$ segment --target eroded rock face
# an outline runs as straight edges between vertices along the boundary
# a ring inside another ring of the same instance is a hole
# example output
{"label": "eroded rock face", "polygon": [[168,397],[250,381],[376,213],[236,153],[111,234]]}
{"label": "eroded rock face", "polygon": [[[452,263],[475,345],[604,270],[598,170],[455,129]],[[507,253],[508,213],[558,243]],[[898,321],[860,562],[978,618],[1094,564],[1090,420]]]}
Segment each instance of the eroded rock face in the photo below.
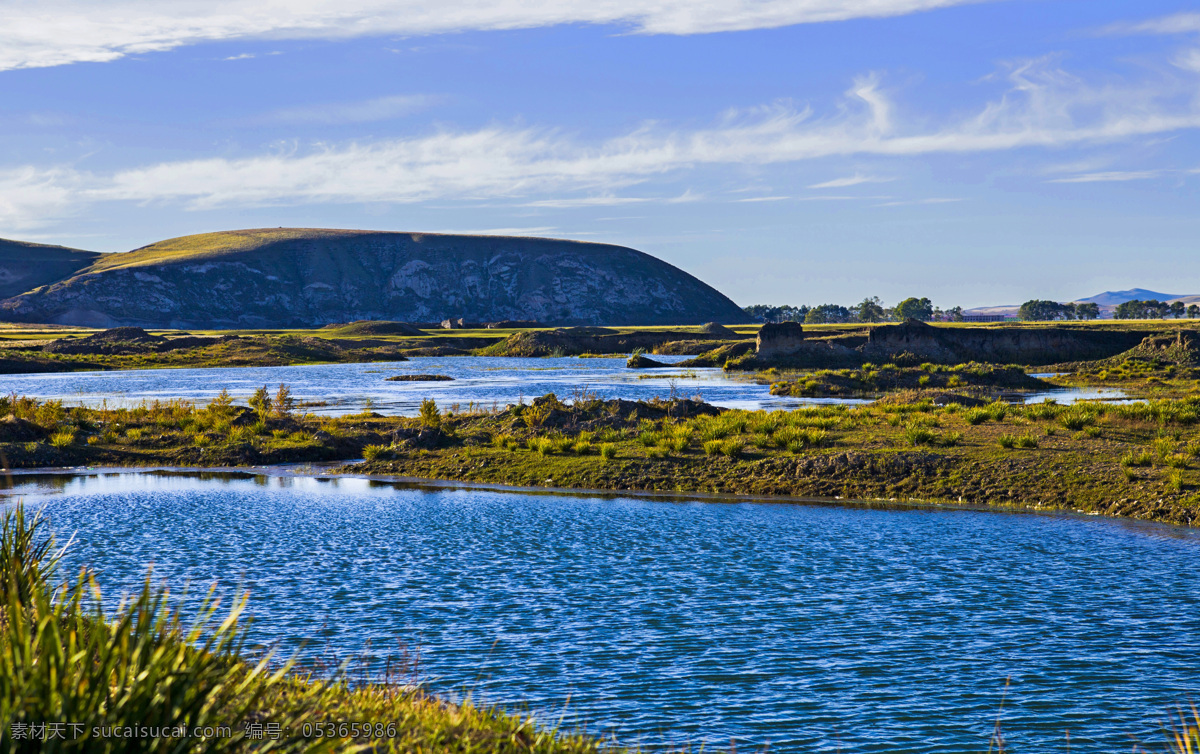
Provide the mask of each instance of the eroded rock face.
{"label": "eroded rock face", "polygon": [[1131,331],[1089,329],[1065,327],[951,328],[934,326],[912,319],[898,325],[873,328],[870,332],[868,342],[859,349],[866,360],[885,362],[904,356],[919,361],[937,363],[959,363],[972,360],[995,363],[1047,364],[1107,358],[1130,348],[1142,341],[1143,334]]}
{"label": "eroded rock face", "polygon": [[739,307],[710,286],[654,257],[624,247],[548,239],[345,231],[281,229],[206,234],[170,240],[124,254],[106,255],[93,265],[59,283],[10,298],[0,305],[0,318],[11,320],[111,326],[128,325],[189,328],[306,327],[358,320],[437,322],[450,318],[474,322],[514,320],[553,324],[669,325],[748,321]]}
{"label": "eroded rock face", "polygon": [[768,357],[792,354],[802,349],[805,344],[802,324],[795,322],[784,322],[782,323],[768,323],[763,325],[758,334],[756,344],[757,353],[761,357]]}

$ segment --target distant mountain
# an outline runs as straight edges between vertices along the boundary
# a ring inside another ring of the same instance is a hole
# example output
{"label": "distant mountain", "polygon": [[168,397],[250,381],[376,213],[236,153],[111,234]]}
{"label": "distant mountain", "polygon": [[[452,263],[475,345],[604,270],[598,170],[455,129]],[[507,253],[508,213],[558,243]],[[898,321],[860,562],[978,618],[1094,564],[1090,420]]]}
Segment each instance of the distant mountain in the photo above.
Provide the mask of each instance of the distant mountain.
{"label": "distant mountain", "polygon": [[1153,300],[1165,302],[1186,296],[1188,294],[1169,294],[1151,291],[1144,289],[1136,288],[1123,291],[1109,291],[1086,298],[1076,300],[1076,302],[1091,302],[1103,306],[1109,306],[1114,307],[1124,302],[1136,300],[1146,301]]}
{"label": "distant mountain", "polygon": [[0,239],[0,300],[67,278],[94,263],[102,255],[96,252],[86,251],[64,247]]}
{"label": "distant mountain", "polygon": [[471,321],[531,320],[554,325],[673,325],[746,322],[749,318],[734,302],[700,280],[648,254],[621,246],[539,238],[283,228],[210,233],[167,240],[126,253],[103,254],[33,291],[29,285],[0,303],[0,320],[108,327],[124,325],[188,328],[266,328],[311,327],[358,320],[381,320],[429,322],[461,317]]}

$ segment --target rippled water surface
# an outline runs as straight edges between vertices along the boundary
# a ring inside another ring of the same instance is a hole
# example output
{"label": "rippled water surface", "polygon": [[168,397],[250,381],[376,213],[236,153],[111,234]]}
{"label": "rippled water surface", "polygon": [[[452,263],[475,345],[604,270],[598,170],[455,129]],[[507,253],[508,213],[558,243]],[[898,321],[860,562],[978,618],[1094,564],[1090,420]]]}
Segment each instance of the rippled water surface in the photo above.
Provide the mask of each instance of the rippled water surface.
{"label": "rippled water surface", "polygon": [[1078,752],[1129,751],[1134,740],[1161,741],[1159,725],[1174,704],[1200,694],[1200,538],[1190,530],[1092,518],[947,510],[895,510],[774,503],[665,501],[395,486],[366,480],[127,473],[71,477],[19,476],[7,495],[46,505],[56,531],[79,538],[70,561],[98,566],[110,597],[137,586],[146,568],[198,594],[214,581],[224,594],[250,589],[255,638],[314,655],[345,657],[366,647],[376,660],[405,648],[420,655],[419,675],[436,691],[512,706],[527,705],[541,716],[654,747],[689,742],[746,747],[769,743],[773,751],[983,751],[996,720],[1016,752],[1068,751]]}
{"label": "rippled water surface", "polygon": [[[88,405],[126,405],[148,400],[177,398],[206,402],[224,388],[243,400],[260,386],[287,383],[299,398],[321,404],[310,408],[314,413],[337,414],[357,412],[368,408],[382,414],[415,415],[422,399],[432,397],[443,407],[477,405],[503,407],[552,392],[565,399],[584,389],[606,399],[644,400],[659,397],[698,397],[717,406],[750,409],[786,409],[808,404],[831,403],[864,403],[864,399],[801,398],[770,396],[769,387],[739,376],[727,376],[719,368],[627,370],[624,358],[538,358],[446,357],[442,358],[417,358],[404,362],[239,368],[165,369],[20,375],[0,375],[0,391]],[[1066,404],[1078,398],[1120,398],[1120,391],[1067,390],[1015,395],[1014,400],[1041,401],[1048,396]],[[448,382],[388,382],[386,378],[395,374],[441,374],[455,379]],[[663,363],[683,361],[689,356],[653,356]]]}

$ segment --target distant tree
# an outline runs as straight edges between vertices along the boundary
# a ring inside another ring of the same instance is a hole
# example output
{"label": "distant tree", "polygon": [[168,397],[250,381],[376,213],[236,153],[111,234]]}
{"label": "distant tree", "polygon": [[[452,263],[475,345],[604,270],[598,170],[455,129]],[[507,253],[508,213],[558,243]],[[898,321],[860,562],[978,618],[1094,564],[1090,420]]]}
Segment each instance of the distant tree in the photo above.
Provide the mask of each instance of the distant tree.
{"label": "distant tree", "polygon": [[927,298],[919,298],[911,297],[898,303],[894,309],[894,315],[897,319],[902,320],[911,318],[923,321],[928,321],[932,318],[933,312],[932,302]]}
{"label": "distant tree", "polygon": [[1018,312],[1019,319],[1026,321],[1051,321],[1061,319],[1073,318],[1075,307],[1048,300],[1030,300],[1021,305]]}
{"label": "distant tree", "polygon": [[1164,318],[1171,310],[1170,305],[1154,300],[1145,301],[1133,300],[1118,304],[1113,316],[1118,319],[1149,319]]}
{"label": "distant tree", "polygon": [[1175,301],[1170,304],[1170,308],[1171,316],[1176,319],[1182,318],[1186,311],[1186,306],[1183,302]]}
{"label": "distant tree", "polygon": [[852,321],[854,316],[851,310],[846,307],[834,304],[823,304],[809,310],[806,315],[804,321],[807,324],[842,323]]}
{"label": "distant tree", "polygon": [[748,316],[765,323],[775,323],[789,321],[802,322],[810,308],[806,306],[795,307],[788,305],[779,306],[761,305],[743,306],[743,310]]}
{"label": "distant tree", "polygon": [[955,321],[960,322],[964,319],[962,307],[960,306],[955,306],[945,312],[950,322],[951,321]]}
{"label": "distant tree", "polygon": [[876,297],[865,298],[862,302],[855,307],[857,317],[860,322],[877,322],[885,318],[886,315],[880,299]]}
{"label": "distant tree", "polygon": [[1075,303],[1075,313],[1078,318],[1082,320],[1092,320],[1098,318],[1100,313],[1099,304],[1092,302]]}
{"label": "distant tree", "polygon": [[1195,318],[1200,317],[1200,305],[1192,304],[1187,307],[1187,314],[1188,318]]}

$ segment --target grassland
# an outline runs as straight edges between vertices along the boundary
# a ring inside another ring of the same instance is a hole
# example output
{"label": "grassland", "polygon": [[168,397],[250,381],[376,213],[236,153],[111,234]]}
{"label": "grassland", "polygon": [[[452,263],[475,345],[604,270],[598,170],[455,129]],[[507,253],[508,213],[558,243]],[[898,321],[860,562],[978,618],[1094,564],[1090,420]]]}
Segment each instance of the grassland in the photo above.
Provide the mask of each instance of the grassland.
{"label": "grassland", "polygon": [[60,466],[240,466],[309,461],[355,461],[340,469],[346,473],[554,488],[910,501],[1078,511],[1192,525],[1200,524],[1200,396],[1120,405],[1105,403],[965,406],[954,402],[939,407],[918,391],[868,405],[817,407],[775,412],[723,411],[692,401],[627,402],[583,399],[567,406],[552,396],[502,410],[449,415],[427,405],[422,418],[397,418],[368,413],[331,418],[299,415],[288,406],[288,397],[260,395],[252,408],[236,406],[225,396],[202,408],[183,401],[117,409],[74,408],[30,399],[0,398],[0,415],[13,414],[0,425],[0,463],[13,468]]}

